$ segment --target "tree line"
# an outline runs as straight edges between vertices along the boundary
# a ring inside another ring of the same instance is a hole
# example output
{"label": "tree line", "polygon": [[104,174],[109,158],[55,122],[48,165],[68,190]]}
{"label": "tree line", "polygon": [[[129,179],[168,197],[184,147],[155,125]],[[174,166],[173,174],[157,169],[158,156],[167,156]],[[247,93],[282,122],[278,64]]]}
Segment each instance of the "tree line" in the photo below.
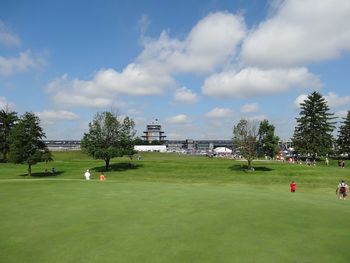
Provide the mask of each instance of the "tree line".
{"label": "tree line", "polygon": [[[347,116],[341,121],[337,138],[332,137],[336,125],[334,114],[330,110],[325,99],[320,93],[315,91],[309,95],[300,105],[300,113],[296,120],[297,124],[294,130],[292,141],[296,154],[312,156],[313,158],[325,156],[332,154],[350,154],[350,111],[347,112]],[[32,175],[32,165],[39,162],[52,160],[52,155],[43,140],[46,136],[40,124],[40,120],[34,113],[28,112],[19,117],[17,113],[6,107],[0,111],[0,143],[1,161],[28,165],[28,175]],[[131,118],[127,117],[122,118],[117,112],[106,111],[101,113],[97,113],[89,124],[89,130],[84,135],[81,141],[81,147],[84,152],[96,159],[102,159],[105,163],[105,169],[110,168],[110,159],[127,155],[131,158],[134,154],[135,134],[135,123]],[[259,123],[242,118],[233,128],[233,144],[240,153],[248,162],[248,169],[252,168],[252,161],[260,155],[274,158],[279,150],[278,142],[279,138],[275,134],[275,128],[267,119]]]}
{"label": "tree line", "polygon": [[[44,141],[46,136],[41,126],[39,117],[29,111],[25,113],[19,118],[17,112],[9,110],[8,106],[0,111],[0,150],[2,155],[0,159],[3,162],[12,162],[18,164],[27,164],[28,169],[27,174],[32,176],[32,166],[39,162],[48,161],[52,161],[52,155]],[[134,126],[134,121],[128,117],[122,118],[116,113],[106,111],[95,115],[93,121],[89,123],[89,131],[86,133],[81,141],[81,147],[84,152],[96,159],[104,160],[105,164],[105,169],[109,169],[111,158],[127,155],[131,157],[134,153],[134,137],[135,133]]]}
{"label": "tree line", "polygon": [[[319,92],[313,91],[300,105],[300,110],[299,117],[296,118],[296,124],[292,140],[295,154],[299,155],[308,156],[314,158],[324,157],[330,155],[335,155],[350,154],[350,111],[347,112],[347,116],[341,121],[338,133],[338,137],[334,138],[333,133],[336,127],[335,116],[330,110],[324,97]],[[252,161],[260,155],[264,155],[273,158],[279,149],[278,144],[279,139],[274,133],[275,127],[266,120],[259,123],[259,129],[257,122],[242,119],[233,127],[233,143],[240,152],[243,157],[247,159],[248,165],[248,169],[252,169]]]}

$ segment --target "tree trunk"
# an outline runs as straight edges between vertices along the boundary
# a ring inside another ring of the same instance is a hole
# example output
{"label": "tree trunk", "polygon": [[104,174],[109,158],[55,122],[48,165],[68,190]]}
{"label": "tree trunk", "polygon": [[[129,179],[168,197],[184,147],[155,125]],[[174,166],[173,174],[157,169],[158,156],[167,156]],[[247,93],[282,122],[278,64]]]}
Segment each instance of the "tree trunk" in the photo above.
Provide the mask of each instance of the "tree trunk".
{"label": "tree trunk", "polygon": [[7,162],[7,151],[4,147],[3,151],[2,155],[3,153],[3,161],[6,162]]}
{"label": "tree trunk", "polygon": [[31,164],[29,164],[28,167],[28,176],[31,176],[32,175]]}
{"label": "tree trunk", "polygon": [[248,170],[251,170],[252,168],[252,160],[249,158],[247,159],[248,163]]}
{"label": "tree trunk", "polygon": [[110,158],[106,158],[105,161],[105,170],[107,171],[109,168]]}

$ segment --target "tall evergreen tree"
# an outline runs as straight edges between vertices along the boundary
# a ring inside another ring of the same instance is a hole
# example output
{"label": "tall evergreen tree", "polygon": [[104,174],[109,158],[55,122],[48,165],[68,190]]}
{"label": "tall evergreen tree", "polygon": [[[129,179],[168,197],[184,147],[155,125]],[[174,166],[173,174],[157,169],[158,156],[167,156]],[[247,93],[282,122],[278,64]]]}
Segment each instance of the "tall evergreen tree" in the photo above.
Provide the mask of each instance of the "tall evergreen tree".
{"label": "tall evergreen tree", "polygon": [[10,139],[10,152],[9,156],[11,161],[15,163],[24,163],[28,164],[28,175],[31,176],[32,172],[32,165],[37,163],[51,158],[50,153],[43,139],[46,137],[44,132],[40,125],[40,120],[34,113],[26,112],[19,120],[17,124],[15,124],[11,132]]}
{"label": "tall evergreen tree", "polygon": [[264,121],[260,122],[258,134],[259,135],[258,140],[258,146],[259,152],[271,158],[275,156],[278,151],[278,145],[279,137],[275,135],[275,129],[274,125],[270,124],[269,124],[268,120],[262,120]]}
{"label": "tall evergreen tree", "polygon": [[347,114],[347,116],[342,123],[341,127],[340,125],[339,133],[337,141],[339,153],[342,154],[350,154],[350,111],[348,111]]}
{"label": "tall evergreen tree", "polygon": [[333,144],[332,132],[335,128],[333,120],[335,118],[333,113],[331,113],[326,101],[319,92],[314,91],[314,92],[310,94],[304,102],[299,105],[301,109],[299,118],[296,118],[297,122],[293,137],[293,143],[296,151],[301,154],[309,154],[313,156],[323,156],[331,152]]}
{"label": "tall evergreen tree", "polygon": [[5,108],[0,111],[0,152],[2,153],[2,157],[3,161],[7,161],[7,159],[10,147],[10,133],[17,120],[18,120],[17,113],[9,109],[8,104]]}

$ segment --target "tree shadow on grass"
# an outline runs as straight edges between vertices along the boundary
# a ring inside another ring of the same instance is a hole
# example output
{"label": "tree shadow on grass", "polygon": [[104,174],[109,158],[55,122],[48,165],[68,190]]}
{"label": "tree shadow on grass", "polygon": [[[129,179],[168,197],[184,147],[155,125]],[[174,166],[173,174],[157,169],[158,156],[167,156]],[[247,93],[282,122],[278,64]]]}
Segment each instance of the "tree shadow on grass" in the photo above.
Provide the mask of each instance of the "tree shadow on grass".
{"label": "tree shadow on grass", "polygon": [[[31,177],[40,178],[53,178],[58,176],[64,173],[64,171],[56,171],[55,173],[45,172],[39,172],[33,173],[32,172]],[[29,177],[27,173],[25,174],[21,174],[18,176],[25,177]]]}
{"label": "tree shadow on grass", "polygon": [[243,171],[248,172],[259,171],[268,172],[274,170],[272,169],[267,167],[261,166],[253,166],[254,170],[248,170],[248,166],[246,165],[242,165],[236,164],[229,167],[229,169],[233,171]]}
{"label": "tree shadow on grass", "polygon": [[92,170],[99,172],[104,172],[114,171],[118,172],[130,170],[138,169],[144,166],[142,165],[144,164],[137,164],[125,162],[121,163],[110,164],[109,169],[106,171],[105,166],[101,166],[92,168]]}

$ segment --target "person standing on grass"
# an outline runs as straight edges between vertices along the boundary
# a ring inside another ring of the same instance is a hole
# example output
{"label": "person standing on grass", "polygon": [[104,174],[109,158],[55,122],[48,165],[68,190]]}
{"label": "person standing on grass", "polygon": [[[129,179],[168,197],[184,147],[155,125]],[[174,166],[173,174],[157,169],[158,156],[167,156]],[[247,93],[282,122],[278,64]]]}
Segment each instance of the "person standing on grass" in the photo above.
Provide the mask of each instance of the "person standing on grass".
{"label": "person standing on grass", "polygon": [[101,173],[99,179],[100,177],[100,181],[104,181],[105,179],[104,173],[103,172]]}
{"label": "person standing on grass", "polygon": [[344,180],[342,180],[339,184],[336,190],[336,194],[339,195],[339,199],[341,199],[345,200],[349,190],[348,191],[348,186]]}
{"label": "person standing on grass", "polygon": [[296,184],[293,180],[290,184],[290,191],[294,193],[296,190]]}
{"label": "person standing on grass", "polygon": [[86,180],[90,180],[91,175],[89,171],[90,170],[86,170],[85,174],[84,175],[84,176]]}

